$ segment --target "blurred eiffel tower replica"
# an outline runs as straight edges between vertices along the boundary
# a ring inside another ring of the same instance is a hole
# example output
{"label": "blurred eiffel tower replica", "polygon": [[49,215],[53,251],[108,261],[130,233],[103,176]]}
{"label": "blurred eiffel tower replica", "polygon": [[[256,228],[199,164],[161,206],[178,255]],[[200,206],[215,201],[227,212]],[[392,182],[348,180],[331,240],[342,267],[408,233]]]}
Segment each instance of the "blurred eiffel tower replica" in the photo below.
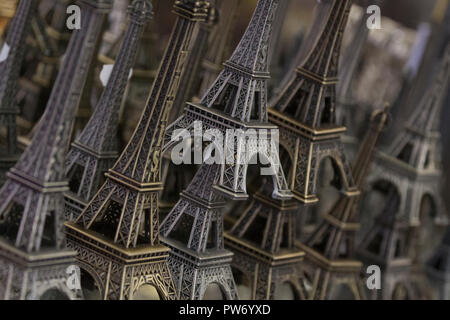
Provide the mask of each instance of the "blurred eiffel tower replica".
{"label": "blurred eiffel tower replica", "polygon": [[432,197],[436,211],[436,219],[438,223],[447,224],[446,215],[440,194],[441,165],[439,123],[443,103],[448,91],[450,72],[450,46],[448,44],[432,85],[415,108],[404,129],[395,140],[386,154],[380,153],[379,166],[374,174],[373,181],[386,181],[387,203],[373,227],[369,229],[362,241],[358,254],[365,263],[381,265],[383,278],[382,290],[376,297],[383,299],[416,299],[428,297],[429,293],[422,275],[419,242],[421,241],[419,231],[424,228],[419,214],[424,196],[428,195]]}
{"label": "blurred eiffel tower replica", "polygon": [[[252,200],[244,210],[240,217],[229,231],[225,233],[225,246],[234,252],[232,264],[235,279],[241,299],[249,300],[288,299],[305,299],[305,290],[302,286],[301,277],[301,265],[305,252],[298,250],[295,246],[298,205],[296,201],[277,200],[270,197],[270,185],[267,180],[263,180],[258,191],[252,195]],[[286,166],[282,166],[287,170],[290,168]]]}
{"label": "blurred eiffel tower replica", "polygon": [[[167,120],[184,67],[195,24],[205,20],[208,6],[207,1],[187,0],[175,2],[173,9],[177,17],[171,36],[140,121],[130,141],[115,164],[106,175],[106,181],[75,222],[65,223],[69,247],[78,251],[78,260],[81,268],[93,278],[102,299],[130,299],[149,298],[146,293],[149,286],[155,289],[161,299],[176,299],[176,293],[167,262],[169,248],[159,243],[159,216],[158,203],[159,193],[162,188],[161,177],[161,146]],[[139,0],[133,3],[137,12],[150,10],[150,2]]]}
{"label": "blurred eiffel tower replica", "polygon": [[[356,196],[342,196],[325,216],[323,221],[304,244],[297,241],[298,247],[306,252],[306,257],[304,267],[305,271],[304,280],[306,281],[305,286],[309,287],[309,299],[320,299],[329,300],[340,299],[365,299],[364,287],[360,278],[362,263],[354,258],[356,232],[359,230],[359,213],[360,195]],[[360,189],[364,186],[370,167],[378,138],[386,123],[388,118],[387,109],[380,111],[375,111],[372,116],[369,129],[364,138],[353,167],[353,174],[356,185]]]}
{"label": "blurred eiffel tower replica", "polygon": [[445,210],[441,193],[442,172],[441,155],[440,122],[443,105],[448,92],[448,88],[450,73],[450,45],[446,46],[445,52],[437,68],[437,72],[429,88],[423,93],[423,97],[416,103],[414,109],[410,111],[410,115],[403,128],[384,152],[380,152],[375,169],[371,175],[370,179],[373,185],[380,181],[385,181],[395,186],[400,196],[400,202],[397,215],[398,218],[408,220],[410,225],[418,231],[424,228],[424,210],[425,202],[429,204],[434,226],[445,226],[449,221]]}
{"label": "blurred eiffel tower replica", "polygon": [[[0,270],[0,294],[3,299],[78,298],[81,292],[69,289],[67,267],[75,262],[75,252],[66,250],[64,244],[65,240],[63,230],[63,192],[67,190],[67,183],[64,176],[64,160],[71,126],[81,94],[81,90],[86,79],[87,69],[92,59],[92,45],[99,37],[102,22],[111,5],[111,1],[100,1],[84,0],[79,2],[83,16],[81,30],[74,31],[69,44],[68,51],[58,76],[42,120],[45,125],[40,125],[30,145],[24,152],[15,166],[7,174],[7,180],[0,192],[0,255],[1,259]],[[33,0],[21,0],[16,14],[17,28],[28,23],[29,13],[37,2]],[[20,35],[19,30],[15,30],[14,23],[11,32],[17,31]]]}
{"label": "blurred eiffel tower replica", "polygon": [[318,172],[323,159],[331,158],[339,177],[335,176],[335,182],[339,181],[342,188],[341,192],[349,196],[356,195],[358,191],[354,185],[349,164],[345,154],[341,139],[346,129],[336,123],[335,109],[336,105],[336,89],[339,55],[343,35],[352,1],[325,0],[320,2],[318,9],[318,16],[304,45],[302,62],[297,68],[295,73],[287,84],[280,92],[273,105],[269,110],[269,121],[280,127],[280,143],[287,150],[294,163],[293,172],[288,183],[295,197],[304,204],[311,204],[319,201],[316,193]]}
{"label": "blurred eiffel tower replica", "polygon": [[436,64],[443,55],[446,45],[450,38],[450,4],[449,0],[437,0],[430,21],[424,23],[418,39],[417,44],[413,49],[410,59],[404,69],[403,80],[402,87],[394,104],[391,113],[397,124],[390,127],[383,135],[381,141],[381,145],[384,149],[388,148],[392,141],[402,130],[416,103],[422,99],[424,90],[427,90],[432,82]]}
{"label": "blurred eiffel tower replica", "polygon": [[[0,128],[5,129],[6,133],[6,142],[5,146],[0,145],[0,187],[6,180],[5,174],[15,163],[19,156],[17,145],[17,128],[16,117],[19,113],[19,109],[15,102],[15,99],[21,66],[24,59],[25,49],[25,39],[30,28],[28,21],[35,13],[36,9],[36,5],[30,1],[23,0],[17,7],[17,13],[12,20],[6,40],[6,44],[9,48],[9,52],[6,58],[0,65],[2,71],[0,75]],[[13,5],[8,2],[4,4]]]}
{"label": "blurred eiffel tower replica", "polygon": [[400,203],[400,196],[395,188],[391,184],[387,192],[387,199],[386,204],[370,229],[365,235],[359,247],[356,252],[356,255],[366,266],[373,265],[379,266],[381,270],[381,290],[374,290],[368,294],[370,299],[397,300],[401,300],[420,299],[422,295],[419,283],[415,281],[413,266],[412,251],[412,244],[413,242],[408,221],[399,219],[397,215]]}
{"label": "blurred eiffel tower replica", "polygon": [[[228,5],[232,5],[232,10],[237,9],[236,0],[228,1],[215,0],[210,2],[207,19],[203,22],[196,25],[195,38],[190,49],[189,56],[186,64],[186,68],[180,81],[180,85],[175,99],[173,108],[169,116],[169,124],[176,119],[182,114],[185,102],[190,100],[197,93],[195,89],[200,79],[199,74],[201,74],[201,63],[206,56],[208,56],[213,49],[214,41],[217,37],[225,42],[230,35],[231,25],[230,21],[219,23],[224,19],[228,18],[228,14],[235,14],[232,12],[224,12]],[[196,165],[186,166],[173,165],[169,152],[163,155],[162,172],[162,179],[164,188],[160,195],[160,220],[164,219],[176,203],[180,194],[187,186],[194,176],[196,169]],[[220,36],[217,34],[220,27],[226,27],[221,32]],[[223,12],[226,16],[218,18]]]}
{"label": "blurred eiffel tower replica", "polygon": [[[184,129],[194,131],[194,149],[199,142],[195,127],[199,122],[202,130],[211,129],[219,130],[223,137],[228,137],[227,147],[222,159],[238,159],[221,164],[202,164],[186,190],[181,194],[181,198],[161,224],[162,241],[168,244],[172,250],[169,261],[175,280],[180,299],[207,299],[213,290],[220,298],[237,299],[237,293],[230,266],[232,253],[224,249],[223,232],[223,215],[224,197],[235,199],[246,199],[246,169],[250,160],[257,155],[266,159],[271,166],[274,185],[272,197],[288,200],[291,196],[280,164],[278,152],[273,148],[276,141],[270,134],[265,137],[259,136],[259,150],[257,146],[257,134],[263,130],[277,129],[267,123],[267,109],[268,51],[278,0],[260,0],[245,33],[230,59],[224,65],[224,69],[213,84],[198,103],[187,103],[184,114],[167,128],[164,151],[179,141],[175,129]],[[249,142],[241,135],[230,138],[227,134],[227,129],[241,129]],[[239,147],[237,151],[234,147],[234,142]]]}
{"label": "blurred eiffel tower replica", "polygon": [[70,191],[65,193],[65,210],[66,220],[72,221],[77,218],[104,182],[104,175],[114,164],[119,154],[117,133],[119,122],[119,114],[128,80],[128,76],[138,54],[140,41],[150,15],[148,11],[142,16],[131,9],[130,21],[126,33],[118,53],[108,82],[97,105],[91,118],[79,136],[72,145],[67,156],[66,169],[66,175],[69,180]]}
{"label": "blurred eiffel tower replica", "polygon": [[61,58],[66,48],[71,35],[66,26],[66,8],[73,2],[69,0],[61,0],[50,3],[47,1],[42,1],[39,6],[38,12],[31,21],[31,31],[28,35],[26,52],[33,52],[30,57],[26,62],[25,68],[19,80],[16,102],[21,108],[21,114],[18,119],[19,148],[24,149],[29,145],[32,136],[28,135],[32,129],[34,124],[42,116],[58,71]]}
{"label": "blurred eiffel tower replica", "polygon": [[446,233],[442,241],[437,248],[427,263],[427,270],[428,277],[432,286],[434,290],[434,297],[432,298],[443,300],[450,300],[450,227],[447,227]]}

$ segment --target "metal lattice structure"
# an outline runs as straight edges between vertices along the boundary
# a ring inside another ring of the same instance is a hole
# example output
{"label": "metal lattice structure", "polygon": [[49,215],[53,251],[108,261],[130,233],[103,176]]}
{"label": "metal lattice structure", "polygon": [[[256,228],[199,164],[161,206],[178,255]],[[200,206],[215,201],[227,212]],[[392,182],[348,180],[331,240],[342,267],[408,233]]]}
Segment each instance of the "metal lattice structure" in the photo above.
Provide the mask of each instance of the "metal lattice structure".
{"label": "metal lattice structure", "polygon": [[17,13],[11,22],[10,29],[7,36],[6,43],[9,47],[9,53],[5,61],[0,64],[2,71],[0,77],[0,127],[6,127],[6,147],[0,146],[0,186],[5,182],[5,173],[14,165],[18,158],[17,141],[17,130],[16,117],[19,112],[15,99],[17,91],[20,69],[24,58],[25,50],[25,40],[30,28],[29,21],[35,12],[37,6],[35,2],[30,0],[21,0],[17,8]]}
{"label": "metal lattice structure", "polygon": [[[222,69],[222,63],[224,62],[231,52],[230,45],[230,35],[232,34],[233,26],[235,26],[237,18],[237,13],[242,2],[238,0],[229,0],[227,1],[222,1],[219,11],[219,16],[217,24],[210,34],[208,49],[200,66],[199,75],[197,78],[200,83],[194,83],[193,88],[198,90],[197,92],[193,92],[196,97],[207,91],[216,79]],[[193,99],[200,100],[197,97]]]}
{"label": "metal lattice structure", "polygon": [[409,220],[410,225],[415,226],[420,225],[420,205],[424,196],[431,196],[435,209],[435,224],[446,224],[448,220],[440,192],[442,169],[441,162],[440,127],[441,112],[448,89],[450,73],[450,46],[447,46],[446,52],[443,57],[436,75],[430,87],[411,113],[404,128],[395,138],[385,152],[380,152],[376,163],[375,170],[369,179],[372,185],[379,181],[388,181],[396,187],[400,195],[399,218]]}
{"label": "metal lattice structure", "polygon": [[316,183],[321,161],[327,157],[331,158],[335,167],[338,171],[343,190],[349,196],[356,193],[349,164],[345,154],[341,139],[345,131],[345,127],[337,125],[335,117],[336,102],[336,87],[338,71],[339,54],[343,34],[347,21],[352,1],[327,0],[320,3],[318,7],[318,14],[310,33],[303,46],[301,57],[301,62],[290,80],[280,92],[269,111],[269,121],[280,127],[280,143],[288,152],[294,164],[292,175],[288,184],[294,195],[298,200],[304,203],[313,203],[319,201],[316,192]]}
{"label": "metal lattice structure", "polygon": [[210,284],[214,283],[219,285],[225,299],[234,301],[238,297],[230,266],[233,254],[224,248],[223,233],[223,213],[221,209],[224,205],[224,199],[213,190],[212,185],[216,182],[220,169],[219,165],[202,165],[185,191],[181,193],[181,198],[163,222],[160,229],[162,241],[172,249],[169,259],[169,263],[177,290],[179,298],[183,300],[198,300],[203,299],[205,292]]}
{"label": "metal lattice structure", "polygon": [[[207,1],[184,0],[175,2],[174,11],[178,16],[145,108],[133,136],[115,164],[106,174],[107,180],[74,223],[65,223],[69,247],[74,248],[78,253],[79,266],[94,278],[103,299],[133,299],[136,292],[144,285],[153,285],[162,299],[176,299],[176,293],[167,263],[168,248],[160,244],[159,235],[159,219],[158,204],[159,192],[162,188],[161,175],[161,145],[168,116],[170,112],[181,75],[183,71],[194,27],[197,21],[204,21],[207,13]],[[149,1],[134,1],[138,7],[150,7]]]}
{"label": "metal lattice structure", "polygon": [[[246,140],[240,136],[231,141],[240,147],[236,150],[230,145],[232,156],[241,161],[230,164],[203,164],[186,190],[182,193],[181,198],[162,223],[161,230],[162,238],[173,250],[169,261],[181,299],[202,299],[208,287],[213,283],[219,284],[223,297],[229,299],[237,299],[237,293],[230,266],[232,253],[223,249],[223,197],[238,199],[246,199],[246,173],[249,161],[255,154],[265,157],[279,169],[272,173],[274,187],[273,198],[287,199],[291,197],[279,160],[278,152],[270,147],[276,142],[270,136],[259,140],[253,135]],[[210,88],[204,95],[199,104],[188,103],[184,113],[174,124],[170,125],[166,133],[166,148],[177,139],[172,139],[172,133],[179,128],[193,130],[194,122],[200,120],[203,129],[217,129],[226,137],[227,129],[239,129],[245,132],[250,129],[258,130],[272,128],[267,122],[267,81],[269,77],[267,54],[278,1],[270,0],[260,0],[244,35],[232,56],[224,65],[224,69]],[[247,150],[241,146],[248,144]]]}
{"label": "metal lattice structure", "polygon": [[[271,30],[278,1],[260,0],[251,21],[242,39],[230,59],[224,63],[224,69],[199,103],[187,103],[184,114],[167,128],[164,143],[164,151],[178,142],[180,137],[175,134],[180,128],[194,133],[195,123],[201,123],[203,132],[209,129],[219,130],[226,140],[225,149],[221,154],[225,160],[221,166],[220,177],[214,188],[228,197],[240,200],[248,198],[246,191],[246,171],[249,163],[257,155],[271,165],[273,175],[274,189],[273,196],[280,199],[288,199],[292,196],[280,165],[276,137],[271,136],[276,127],[268,123],[267,102],[267,81],[270,76],[268,69],[268,49]],[[226,131],[233,129],[239,134],[231,135]],[[265,136],[259,133],[263,131],[267,132]]]}
{"label": "metal lattice structure", "polygon": [[[354,259],[356,233],[359,229],[359,211],[360,195],[354,196],[342,196],[325,216],[323,221],[304,244],[298,242],[298,247],[305,251],[306,255],[304,267],[305,271],[304,280],[310,282],[309,299],[365,299],[365,294],[360,276],[362,263]],[[369,171],[378,138],[387,121],[387,111],[375,111],[372,117],[370,127],[364,138],[353,167],[353,174],[357,187],[362,189]]]}
{"label": "metal lattice structure", "polygon": [[131,9],[129,26],[121,46],[108,82],[90,120],[79,136],[72,145],[67,156],[66,167],[66,175],[69,180],[70,191],[65,194],[65,213],[67,221],[72,221],[76,219],[104,182],[104,175],[114,164],[118,155],[118,145],[117,136],[119,117],[119,112],[127,84],[130,71],[135,61],[138,51],[138,46],[146,24],[151,16],[151,10],[145,7],[141,9],[137,5]]}
{"label": "metal lattice structure", "polygon": [[[291,285],[293,299],[305,299],[305,290],[301,281],[301,265],[305,253],[295,248],[295,229],[297,222],[298,203],[291,201],[281,201],[270,198],[270,188],[266,181],[258,192],[254,194],[251,202],[231,229],[225,233],[225,246],[234,252],[232,264],[233,269],[238,270],[244,275],[248,275],[250,295],[247,299],[258,300],[279,299],[279,291],[283,284]],[[244,285],[245,281],[240,282],[236,279],[237,285]]]}
{"label": "metal lattice structure", "polygon": [[92,59],[92,44],[99,37],[101,24],[111,5],[111,1],[96,1],[84,0],[79,3],[84,16],[81,31],[75,31],[69,43],[68,52],[58,76],[41,123],[30,145],[24,152],[16,164],[7,174],[8,178],[0,192],[0,229],[1,239],[0,243],[2,299],[35,299],[46,290],[58,289],[71,298],[77,298],[80,292],[67,289],[68,274],[66,272],[67,267],[74,262],[75,252],[66,250],[64,245],[65,239],[63,231],[63,192],[67,190],[67,183],[65,179],[64,160],[72,123],[86,77],[86,70]]}

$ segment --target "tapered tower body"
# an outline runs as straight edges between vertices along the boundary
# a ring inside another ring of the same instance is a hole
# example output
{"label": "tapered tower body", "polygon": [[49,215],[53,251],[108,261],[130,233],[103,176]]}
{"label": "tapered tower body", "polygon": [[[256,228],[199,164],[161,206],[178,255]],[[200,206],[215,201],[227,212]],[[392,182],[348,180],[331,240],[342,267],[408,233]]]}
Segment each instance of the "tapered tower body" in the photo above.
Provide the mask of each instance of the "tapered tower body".
{"label": "tapered tower body", "polygon": [[[177,17],[171,36],[141,118],[131,139],[113,167],[106,173],[106,181],[75,222],[65,224],[69,247],[74,248],[78,253],[77,259],[82,269],[94,279],[102,299],[136,299],[143,296],[148,286],[153,286],[161,299],[176,299],[176,294],[174,284],[167,263],[169,248],[160,244],[159,238],[158,195],[162,188],[161,177],[161,144],[167,120],[184,66],[194,27],[197,21],[204,21],[207,10],[207,2],[195,0],[175,1],[174,10]],[[149,10],[151,5],[148,0],[133,1],[136,15]]]}
{"label": "tapered tower body", "polygon": [[79,136],[72,145],[67,156],[66,167],[66,174],[69,181],[70,191],[65,194],[66,203],[65,208],[66,220],[71,221],[76,219],[104,182],[104,175],[114,164],[118,155],[118,139],[117,135],[119,119],[119,113],[131,69],[136,59],[139,43],[146,24],[152,11],[145,11],[146,16],[131,8],[130,20],[129,25],[118,54],[108,82],[90,120]]}
{"label": "tapered tower body", "polygon": [[87,68],[92,60],[92,45],[99,37],[101,24],[111,6],[111,1],[103,1],[81,0],[79,4],[84,17],[80,31],[74,31],[68,50],[44,115],[42,121],[30,145],[21,156],[17,163],[7,174],[7,180],[0,191],[1,239],[0,243],[2,299],[38,299],[46,294],[46,290],[57,288],[61,294],[71,298],[77,298],[77,292],[71,291],[67,286],[67,267],[75,262],[74,258],[75,252],[65,249],[63,229],[63,192],[67,190],[67,182],[64,176],[64,159],[69,140],[69,132],[86,78]]}

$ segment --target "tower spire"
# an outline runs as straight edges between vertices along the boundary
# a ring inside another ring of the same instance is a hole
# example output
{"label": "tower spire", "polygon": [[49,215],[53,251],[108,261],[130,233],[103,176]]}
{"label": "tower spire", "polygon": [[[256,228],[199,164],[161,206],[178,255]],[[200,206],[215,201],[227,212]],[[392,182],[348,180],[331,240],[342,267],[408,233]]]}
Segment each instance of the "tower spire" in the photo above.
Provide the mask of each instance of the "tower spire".
{"label": "tower spire", "polygon": [[130,20],[128,29],[122,43],[108,82],[87,125],[73,144],[67,157],[66,174],[69,180],[70,192],[66,193],[66,217],[68,221],[77,218],[88,202],[95,194],[102,184],[104,173],[112,167],[118,155],[118,144],[116,132],[118,131],[119,110],[122,103],[124,94],[130,71],[136,58],[140,40],[147,22],[150,18],[152,9],[147,7],[152,4],[146,2],[138,2],[129,7]]}

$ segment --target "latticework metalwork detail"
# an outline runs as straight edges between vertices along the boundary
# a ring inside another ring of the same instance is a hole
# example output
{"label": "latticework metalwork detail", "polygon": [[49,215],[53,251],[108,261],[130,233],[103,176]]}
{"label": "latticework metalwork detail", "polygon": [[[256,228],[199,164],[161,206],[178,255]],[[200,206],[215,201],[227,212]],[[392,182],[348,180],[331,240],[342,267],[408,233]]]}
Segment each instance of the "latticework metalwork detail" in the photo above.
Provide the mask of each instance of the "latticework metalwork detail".
{"label": "latticework metalwork detail", "polygon": [[122,102],[130,71],[136,58],[140,39],[143,33],[146,23],[151,16],[151,10],[150,3],[144,2],[135,2],[130,8],[130,23],[117,57],[110,78],[90,120],[80,135],[72,145],[66,160],[66,174],[69,180],[70,191],[66,195],[66,220],[72,220],[76,219],[84,207],[95,194],[103,183],[104,173],[113,166],[118,154],[117,137],[116,133],[118,128],[119,110]]}
{"label": "latticework metalwork detail", "polygon": [[[148,258],[146,264],[153,264],[156,260],[160,265],[159,270],[166,270],[167,248],[159,244],[159,230],[158,195],[162,188],[161,177],[161,155],[162,140],[168,118],[185,64],[194,28],[197,21],[204,21],[207,11],[207,1],[184,0],[175,2],[174,11],[178,16],[168,45],[140,120],[131,139],[115,164],[106,175],[106,181],[72,225],[67,223],[67,231],[70,235],[69,241],[79,254],[78,258],[82,266],[86,264],[86,257],[83,253],[91,242],[97,243],[99,238],[106,238],[111,245],[105,250],[109,252],[118,246],[124,251],[125,256],[133,256],[136,250],[145,250]],[[105,299],[132,299],[133,295],[128,291],[129,279],[114,283],[110,286],[110,277],[104,277],[99,280],[99,287],[109,288],[101,296]],[[118,269],[107,272],[120,281],[124,273],[133,272],[134,268],[126,268],[126,257],[117,263],[108,257],[107,264]],[[160,296],[165,299],[173,299],[176,295],[172,280],[167,280],[158,285]],[[149,267],[146,278],[167,278],[162,274],[158,274],[156,269]],[[92,255],[99,256],[104,255],[104,250],[96,250]],[[140,5],[145,1],[135,1],[132,5]],[[86,234],[84,241],[80,241],[80,234]],[[145,279],[140,285],[146,284]],[[97,274],[94,278],[100,278]]]}
{"label": "latticework metalwork detail", "polygon": [[296,164],[292,175],[288,184],[297,199],[305,203],[311,203],[319,201],[316,195],[316,181],[322,160],[328,157],[332,159],[333,163],[339,174],[342,187],[346,193],[356,193],[348,161],[343,151],[341,136],[345,131],[344,127],[337,126],[335,117],[336,101],[336,89],[339,54],[343,35],[352,1],[335,1],[322,1],[319,5],[318,14],[311,32],[305,42],[302,52],[301,62],[292,77],[274,100],[273,105],[269,112],[269,120],[280,127],[280,140],[289,141],[294,148],[292,159]]}

